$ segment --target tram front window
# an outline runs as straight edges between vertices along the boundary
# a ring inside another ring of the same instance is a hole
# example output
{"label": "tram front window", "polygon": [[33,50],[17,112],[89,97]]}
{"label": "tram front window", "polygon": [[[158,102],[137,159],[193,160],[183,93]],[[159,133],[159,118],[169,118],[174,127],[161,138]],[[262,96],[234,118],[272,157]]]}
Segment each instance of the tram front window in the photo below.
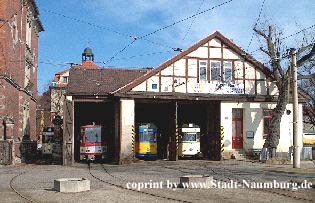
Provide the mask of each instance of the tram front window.
{"label": "tram front window", "polygon": [[148,131],[141,133],[140,134],[140,142],[149,142],[153,143],[151,142],[156,142],[156,134],[152,132],[146,132]]}
{"label": "tram front window", "polygon": [[96,142],[101,142],[101,128],[86,128],[85,130],[86,138],[86,142],[91,142],[89,143]]}
{"label": "tram front window", "polygon": [[196,133],[184,133],[182,137],[182,141],[196,141],[197,135]]}

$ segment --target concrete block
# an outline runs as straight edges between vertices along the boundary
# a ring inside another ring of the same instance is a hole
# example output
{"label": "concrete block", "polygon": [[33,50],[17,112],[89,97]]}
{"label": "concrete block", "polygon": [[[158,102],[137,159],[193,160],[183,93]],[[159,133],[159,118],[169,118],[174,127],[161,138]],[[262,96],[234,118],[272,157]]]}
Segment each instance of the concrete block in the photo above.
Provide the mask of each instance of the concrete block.
{"label": "concrete block", "polygon": [[85,191],[89,191],[90,189],[90,180],[89,180],[82,178],[62,178],[60,179],[55,179],[54,182],[54,189],[57,191],[65,193],[72,193]]}
{"label": "concrete block", "polygon": [[213,184],[213,176],[197,175],[186,175],[180,177],[180,187],[184,188],[197,189],[204,189],[211,188],[213,187],[212,182]]}

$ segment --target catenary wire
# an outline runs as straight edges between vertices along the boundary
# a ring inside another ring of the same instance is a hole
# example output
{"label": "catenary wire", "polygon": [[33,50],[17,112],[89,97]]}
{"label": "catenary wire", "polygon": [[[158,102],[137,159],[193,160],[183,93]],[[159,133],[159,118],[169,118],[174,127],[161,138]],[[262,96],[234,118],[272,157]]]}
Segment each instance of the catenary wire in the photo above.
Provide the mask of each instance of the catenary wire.
{"label": "catenary wire", "polygon": [[215,9],[216,8],[220,7],[233,1],[234,0],[229,0],[217,5],[210,8],[202,11],[193,15],[190,16],[182,19],[175,22],[173,22],[173,23],[158,29],[154,31],[139,37],[138,39],[142,39],[154,34],[161,31],[176,25],[176,24],[181,23],[185,21],[195,17],[197,16],[205,13]]}
{"label": "catenary wire", "polygon": [[[263,0],[263,1],[260,8],[259,14],[254,25],[254,29],[256,27],[260,19],[264,5],[266,0]],[[246,50],[248,51],[249,48],[253,40],[254,34],[254,32],[252,32],[251,38],[249,44],[250,45],[248,45]]]}
{"label": "catenary wire", "polygon": [[[188,33],[189,33],[191,29],[193,24],[194,24],[196,17],[197,16],[193,17],[193,18],[184,36],[182,40],[182,42],[185,40],[188,35]],[[202,0],[202,1],[197,10],[196,14],[200,12],[201,8],[203,5],[205,0]]]}

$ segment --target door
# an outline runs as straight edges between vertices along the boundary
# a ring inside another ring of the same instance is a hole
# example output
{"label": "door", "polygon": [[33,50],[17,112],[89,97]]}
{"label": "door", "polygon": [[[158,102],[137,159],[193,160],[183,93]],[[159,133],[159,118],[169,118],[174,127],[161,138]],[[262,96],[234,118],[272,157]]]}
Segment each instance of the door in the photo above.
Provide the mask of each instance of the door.
{"label": "door", "polygon": [[232,109],[232,148],[235,149],[242,149],[243,147],[243,109]]}

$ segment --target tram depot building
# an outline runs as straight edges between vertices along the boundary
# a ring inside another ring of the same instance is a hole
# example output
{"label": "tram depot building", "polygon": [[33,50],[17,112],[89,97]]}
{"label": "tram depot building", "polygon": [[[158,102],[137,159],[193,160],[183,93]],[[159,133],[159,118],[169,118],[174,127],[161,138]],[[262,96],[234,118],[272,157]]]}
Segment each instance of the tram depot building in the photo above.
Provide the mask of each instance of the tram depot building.
{"label": "tram depot building", "polygon": [[[200,150],[205,158],[213,160],[219,160],[223,157],[230,158],[232,154],[250,154],[254,151],[262,148],[268,132],[271,117],[270,112],[276,106],[277,98],[277,88],[274,82],[272,74],[264,65],[256,60],[219,32],[215,32],[154,69],[119,69],[103,68],[99,69],[71,68],[69,78],[64,105],[64,118],[63,163],[67,166],[80,159],[80,127],[94,122],[105,127],[108,150],[108,157],[112,162],[121,163],[134,157],[135,134],[140,123],[154,123],[159,130],[160,135],[157,141],[158,147],[158,157],[162,159],[177,160],[179,135],[178,128],[184,124],[194,123],[200,127]],[[292,103],[289,103],[282,118],[280,140],[277,152],[287,154],[293,143],[292,114]],[[302,104],[299,103],[299,127],[303,129],[302,118]],[[300,102],[306,101],[300,96]]]}

